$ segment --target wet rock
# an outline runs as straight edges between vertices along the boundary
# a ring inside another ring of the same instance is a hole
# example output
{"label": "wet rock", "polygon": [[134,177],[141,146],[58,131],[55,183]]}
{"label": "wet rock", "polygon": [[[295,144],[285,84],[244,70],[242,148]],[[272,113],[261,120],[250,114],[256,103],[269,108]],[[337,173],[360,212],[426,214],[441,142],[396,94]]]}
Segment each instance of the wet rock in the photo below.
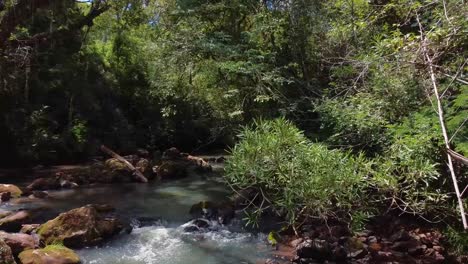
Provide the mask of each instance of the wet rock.
{"label": "wet rock", "polygon": [[27,211],[23,210],[24,211],[20,211],[12,213],[0,219],[0,230],[3,230],[9,232],[16,232],[20,230],[23,224],[27,224],[31,219],[31,213]]}
{"label": "wet rock", "polygon": [[181,152],[176,148],[174,147],[172,147],[164,151],[162,155],[162,159],[175,159],[180,157],[181,156]]}
{"label": "wet rock", "polygon": [[125,228],[124,224],[116,218],[105,214],[98,206],[92,205],[88,205],[83,207],[71,210],[61,214],[56,218],[41,225],[38,231],[42,242],[47,245],[59,243],[72,248],[78,248],[95,245],[119,233]]}
{"label": "wet rock", "polygon": [[0,240],[2,240],[10,247],[13,254],[14,255],[16,255],[25,250],[29,249],[33,249],[37,247],[38,245],[37,240],[32,236],[27,234],[15,233],[8,233],[0,231]]}
{"label": "wet rock", "polygon": [[142,158],[135,164],[135,168],[138,170],[149,179],[153,178],[153,173],[151,164],[149,160],[147,159]]}
{"label": "wet rock", "polygon": [[21,233],[27,234],[31,234],[35,232],[40,226],[40,224],[25,224],[23,225],[22,226],[20,232]]}
{"label": "wet rock", "polygon": [[141,228],[141,227],[152,226],[161,225],[161,219],[157,218],[149,217],[138,217],[134,219],[132,219],[131,224],[132,227]]}
{"label": "wet rock", "polygon": [[192,169],[196,171],[203,172],[211,171],[211,165],[200,157],[192,156],[186,153],[182,153],[177,149],[173,147],[165,151],[162,156],[162,161],[160,165],[153,168],[159,178],[166,179],[185,177],[187,175],[187,171]]}
{"label": "wet rock", "polygon": [[49,196],[48,192],[44,191],[33,191],[32,193],[33,197],[41,199],[47,198]]}
{"label": "wet rock", "polygon": [[163,161],[161,165],[155,167],[154,170],[157,176],[162,179],[170,179],[181,178],[187,176],[187,170],[189,165],[188,162],[180,161],[173,161],[169,160],[167,161]]}
{"label": "wet rock", "polygon": [[193,205],[189,212],[192,218],[204,218],[210,220],[215,220],[219,222],[217,223],[223,224],[227,224],[234,218],[235,214],[235,209],[231,202],[222,202],[218,204],[208,201],[202,201]]}
{"label": "wet rock", "polygon": [[373,243],[369,243],[368,250],[371,252],[377,252],[381,250],[382,249],[382,245],[381,244],[376,242],[371,242]]}
{"label": "wet rock", "polygon": [[10,200],[11,198],[11,193],[9,192],[4,192],[0,193],[0,202],[6,202]]}
{"label": "wet rock", "polygon": [[347,255],[348,258],[352,258],[357,259],[364,258],[367,254],[368,253],[367,250],[363,249],[359,249],[361,250],[357,250],[349,253]]}
{"label": "wet rock", "polygon": [[390,241],[392,242],[401,241],[406,241],[410,239],[411,239],[411,237],[409,233],[406,230],[402,229],[401,229],[390,237]]}
{"label": "wet rock", "polygon": [[345,236],[349,236],[351,233],[347,227],[343,226],[334,226],[330,227],[330,234],[335,237],[337,238]]}
{"label": "wet rock", "polygon": [[39,178],[35,180],[32,183],[26,187],[29,191],[33,191],[38,190],[42,191],[46,190],[50,190],[59,189],[61,186],[58,178]]}
{"label": "wet rock", "polygon": [[20,188],[15,185],[9,184],[0,184],[0,193],[10,193],[11,197],[15,198],[20,197],[23,193]]}
{"label": "wet rock", "polygon": [[215,158],[215,162],[218,163],[223,163],[227,160],[226,159],[224,156],[220,156],[222,157]]}
{"label": "wet rock", "polygon": [[344,247],[340,246],[338,246],[334,248],[332,252],[333,259],[336,261],[345,261],[347,257],[347,253]]}
{"label": "wet rock", "polygon": [[80,186],[76,183],[68,180],[60,180],[59,183],[60,183],[60,187],[66,189],[73,189],[78,187]]}
{"label": "wet rock", "polygon": [[299,244],[303,242],[304,240],[303,238],[299,238],[294,240],[293,240],[289,243],[292,247],[296,248]]}
{"label": "wet rock", "polygon": [[42,249],[34,249],[24,251],[19,254],[19,258],[22,264],[79,264],[80,262],[79,256],[72,250],[68,248],[62,246],[58,246],[54,245],[55,246],[48,246]]}
{"label": "wet rock", "polygon": [[100,182],[106,183],[119,182],[131,179],[132,174],[133,172],[122,162],[114,158],[110,158],[112,159],[107,159],[104,164],[103,174],[101,177]]}
{"label": "wet rock", "polygon": [[13,254],[10,247],[1,239],[0,240],[0,263],[5,264],[16,264],[16,262],[14,259]]}
{"label": "wet rock", "polygon": [[396,251],[403,252],[408,252],[409,249],[413,248],[417,248],[421,245],[419,241],[413,240],[410,240],[406,241],[398,241],[394,243],[391,247],[391,249]]}
{"label": "wet rock", "polygon": [[185,158],[191,163],[191,165],[195,167],[195,170],[199,172],[208,172],[212,171],[212,169],[211,165],[203,159],[199,157],[189,155]]}
{"label": "wet rock", "polygon": [[331,254],[331,251],[330,246],[328,242],[324,240],[314,239],[315,240],[308,239],[298,245],[296,249],[297,254],[296,252],[298,258],[300,259],[305,258],[305,259],[310,258],[318,260],[322,260],[329,259]]}
{"label": "wet rock", "polygon": [[204,219],[195,219],[191,221],[183,226],[184,228],[183,227],[184,232],[196,232],[201,231],[210,227],[211,223],[208,220]]}
{"label": "wet rock", "polygon": [[424,253],[427,248],[427,246],[425,245],[416,245],[418,246],[414,246],[407,249],[408,253],[413,256],[418,256],[424,254]]}

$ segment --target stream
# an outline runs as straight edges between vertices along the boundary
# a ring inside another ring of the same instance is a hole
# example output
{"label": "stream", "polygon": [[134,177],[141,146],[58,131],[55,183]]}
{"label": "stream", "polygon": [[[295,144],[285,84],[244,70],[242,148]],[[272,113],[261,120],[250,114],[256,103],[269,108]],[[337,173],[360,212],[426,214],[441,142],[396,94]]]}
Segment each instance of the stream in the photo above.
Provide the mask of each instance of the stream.
{"label": "stream", "polygon": [[217,264],[253,264],[265,258],[271,250],[266,241],[266,235],[261,233],[255,234],[244,230],[239,220],[235,221],[227,226],[219,226],[208,232],[200,232],[190,233],[184,232],[182,225],[190,220],[189,210],[192,205],[204,200],[211,201],[220,201],[228,198],[229,192],[220,175],[220,168],[216,168],[215,172],[208,176],[192,173],[186,178],[164,182],[153,182],[146,184],[130,183],[81,187],[77,189],[69,190],[49,191],[49,198],[31,203],[18,204],[8,203],[0,205],[0,209],[7,210],[13,210],[21,208],[40,208],[38,218],[43,221],[50,219],[65,211],[92,203],[103,204],[110,204],[116,208],[116,213],[125,220],[132,222],[143,219],[152,222],[141,227],[135,227],[130,234],[122,234],[97,247],[86,248],[75,251],[80,255],[83,264],[190,264],[194,263]]}

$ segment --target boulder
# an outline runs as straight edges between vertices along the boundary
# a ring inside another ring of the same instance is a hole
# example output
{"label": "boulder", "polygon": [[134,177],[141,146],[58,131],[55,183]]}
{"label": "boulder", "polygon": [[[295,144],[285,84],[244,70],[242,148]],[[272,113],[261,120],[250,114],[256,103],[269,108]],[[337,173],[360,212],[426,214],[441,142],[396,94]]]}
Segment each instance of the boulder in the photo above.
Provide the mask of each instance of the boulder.
{"label": "boulder", "polygon": [[212,170],[211,165],[200,157],[192,156],[187,153],[181,153],[177,148],[171,148],[163,152],[162,161],[160,165],[153,168],[153,171],[162,179],[178,178],[186,176],[188,170],[194,170],[200,172],[208,172]]}
{"label": "boulder", "polygon": [[58,178],[39,178],[35,180],[32,183],[26,187],[29,191],[37,191],[37,190],[41,191],[48,190],[52,190],[61,188],[60,181]]}
{"label": "boulder", "polygon": [[181,157],[181,153],[177,148],[173,147],[171,147],[163,152],[162,157],[163,161],[165,159],[176,159]]}
{"label": "boulder", "polygon": [[20,197],[23,193],[20,188],[14,185],[10,184],[0,184],[0,193],[10,193],[11,197],[15,198]]}
{"label": "boulder", "polygon": [[0,263],[5,264],[16,264],[16,262],[14,259],[13,254],[10,247],[1,239],[0,240]]}
{"label": "boulder", "polygon": [[31,219],[31,213],[28,211],[23,210],[21,211],[15,212],[8,215],[0,219],[0,230],[3,230],[9,232],[16,232],[20,230],[23,224],[27,224]]}
{"label": "boulder", "polygon": [[177,160],[166,160],[168,161],[163,161],[161,165],[155,167],[154,171],[155,171],[157,176],[162,179],[170,179],[179,178],[187,176],[187,169],[190,163],[186,162]]}
{"label": "boulder", "polygon": [[195,170],[199,172],[208,172],[212,171],[212,168],[210,164],[203,159],[199,157],[189,155],[185,158],[192,164],[190,165],[194,166]]}
{"label": "boulder", "polygon": [[135,167],[138,170],[144,175],[148,178],[153,174],[151,164],[149,160],[144,158],[143,158],[136,162]]}
{"label": "boulder", "polygon": [[304,258],[306,259],[310,258],[318,260],[322,260],[329,259],[332,254],[330,245],[327,241],[318,239],[310,240],[312,239],[307,239],[296,247],[296,253],[298,258]]}
{"label": "boulder", "polygon": [[57,217],[41,225],[37,232],[40,236],[41,242],[47,245],[60,243],[68,247],[74,248],[78,248],[95,245],[121,232],[125,227],[121,221],[114,217],[107,214],[109,212],[108,207],[93,205],[87,205],[61,214]]}
{"label": "boulder", "polygon": [[33,249],[24,251],[19,254],[19,258],[22,264],[79,264],[80,260],[79,256],[72,250],[63,246],[53,245],[46,247],[42,249]]}
{"label": "boulder", "polygon": [[33,197],[41,199],[47,198],[49,196],[48,192],[44,191],[33,191],[32,193]]}
{"label": "boulder", "polygon": [[210,220],[216,220],[220,224],[228,224],[235,216],[235,208],[231,202],[226,202],[216,203],[208,201],[202,201],[192,206],[189,212],[192,218],[202,218]]}
{"label": "boulder", "polygon": [[27,234],[15,233],[11,233],[1,232],[0,230],[0,240],[2,240],[10,247],[13,254],[16,255],[23,251],[28,249],[32,249],[37,248],[38,244],[36,240],[33,236]]}
{"label": "boulder", "polygon": [[[115,158],[111,158],[106,160],[104,166],[101,171],[102,171],[99,176],[95,181],[105,183],[122,182],[128,182],[132,181],[133,177],[133,172],[122,162]],[[133,165],[137,162],[133,162],[133,157],[131,160],[128,156],[124,157]],[[139,158],[136,155],[135,158]]]}

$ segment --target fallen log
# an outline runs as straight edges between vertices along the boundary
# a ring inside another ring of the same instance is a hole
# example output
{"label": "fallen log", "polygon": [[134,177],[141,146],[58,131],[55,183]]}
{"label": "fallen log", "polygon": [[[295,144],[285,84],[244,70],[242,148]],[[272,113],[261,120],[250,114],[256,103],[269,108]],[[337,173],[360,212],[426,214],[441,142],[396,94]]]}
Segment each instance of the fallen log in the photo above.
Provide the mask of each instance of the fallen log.
{"label": "fallen log", "polygon": [[110,149],[103,145],[101,145],[100,149],[105,153],[118,160],[126,165],[133,173],[137,180],[141,182],[146,183],[148,182],[148,179],[137,169],[128,161],[124,158]]}

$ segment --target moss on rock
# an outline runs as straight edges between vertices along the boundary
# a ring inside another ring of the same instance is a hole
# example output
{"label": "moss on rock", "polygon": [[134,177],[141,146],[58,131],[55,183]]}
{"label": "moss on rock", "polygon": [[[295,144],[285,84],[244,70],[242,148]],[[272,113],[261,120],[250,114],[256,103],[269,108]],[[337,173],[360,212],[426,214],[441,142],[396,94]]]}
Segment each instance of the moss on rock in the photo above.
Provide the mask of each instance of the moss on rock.
{"label": "moss on rock", "polygon": [[9,184],[0,184],[0,193],[7,192],[9,192],[13,198],[15,198],[20,197],[23,193],[20,188],[15,185]]}
{"label": "moss on rock", "polygon": [[42,249],[28,250],[23,251],[19,254],[19,258],[22,264],[79,264],[80,260],[79,256],[72,250],[64,246],[60,245],[50,245]]}

